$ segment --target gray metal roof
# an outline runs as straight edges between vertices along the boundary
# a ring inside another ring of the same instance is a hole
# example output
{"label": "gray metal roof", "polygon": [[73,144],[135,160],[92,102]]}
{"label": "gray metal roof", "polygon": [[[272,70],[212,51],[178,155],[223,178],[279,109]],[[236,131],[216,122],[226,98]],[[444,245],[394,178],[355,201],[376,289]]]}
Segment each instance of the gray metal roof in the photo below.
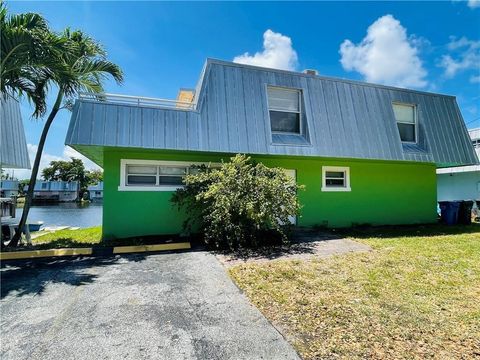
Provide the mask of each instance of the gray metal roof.
{"label": "gray metal roof", "polygon": [[0,94],[0,166],[3,168],[22,168],[29,169],[30,166],[24,129],[20,111],[20,107],[17,101],[8,95],[4,96]]}
{"label": "gray metal roof", "polygon": [[[37,191],[78,191],[79,189],[79,182],[77,181],[37,181],[35,184],[34,190]],[[26,190],[28,189],[28,185],[25,185],[24,188]]]}
{"label": "gray metal roof", "polygon": [[470,138],[473,140],[478,139],[480,139],[480,128],[476,128],[468,130]]}
{"label": "gray metal roof", "polygon": [[[67,144],[88,155],[85,146],[93,146],[100,151],[106,147],[116,147],[237,153],[411,161],[436,163],[438,167],[446,166],[474,164],[478,162],[455,98],[451,96],[397,88],[360,82],[258,67],[208,59],[201,75],[191,109],[175,107],[167,108],[160,104],[156,106],[149,103],[123,103],[93,99],[80,99],[76,102],[66,140]],[[305,133],[303,137],[272,134],[267,106],[266,85],[280,86],[301,89],[303,97],[303,114]],[[392,101],[417,105],[418,127],[418,144],[401,144],[392,107]],[[93,160],[101,165],[102,156],[95,156]]]}
{"label": "gray metal roof", "polygon": [[103,191],[103,181],[102,181],[98,183],[97,184],[88,186],[87,189],[89,191]]}

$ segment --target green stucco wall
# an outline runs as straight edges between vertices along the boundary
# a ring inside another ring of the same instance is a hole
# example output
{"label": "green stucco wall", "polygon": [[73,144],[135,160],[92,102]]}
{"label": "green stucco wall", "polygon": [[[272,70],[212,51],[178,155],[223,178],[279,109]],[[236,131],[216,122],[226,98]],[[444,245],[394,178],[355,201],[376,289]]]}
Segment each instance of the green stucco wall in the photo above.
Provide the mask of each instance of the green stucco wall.
{"label": "green stucco wall", "polygon": [[[357,224],[370,224],[375,225],[392,224],[430,223],[436,220],[436,177],[434,164],[356,160],[312,158],[292,158],[268,156],[252,156],[267,165],[296,170],[298,184],[304,184],[306,189],[298,194],[303,207],[297,221],[298,226],[311,226],[346,227]],[[104,152],[104,187],[103,232],[104,238],[118,238],[142,235],[180,233],[182,223],[182,214],[172,207],[170,202],[171,192],[129,191],[118,191],[120,180],[120,159],[147,159],[154,160],[219,162],[223,159],[228,159],[230,155],[218,155],[195,153],[173,153],[154,151],[115,149]],[[322,166],[350,166],[350,176],[351,192],[321,192]]]}

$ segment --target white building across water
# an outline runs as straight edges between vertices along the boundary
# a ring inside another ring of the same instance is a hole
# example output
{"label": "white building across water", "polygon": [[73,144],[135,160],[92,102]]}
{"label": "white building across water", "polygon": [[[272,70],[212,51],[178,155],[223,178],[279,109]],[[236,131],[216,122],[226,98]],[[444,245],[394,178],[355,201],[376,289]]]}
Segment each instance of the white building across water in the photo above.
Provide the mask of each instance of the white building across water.
{"label": "white building across water", "polygon": [[[77,200],[79,195],[79,185],[78,181],[37,181],[35,185],[33,199],[34,202],[72,202]],[[27,191],[27,185],[24,190]]]}
{"label": "white building across water", "polygon": [[96,183],[98,184],[88,186],[87,191],[88,189],[89,196],[89,200],[94,201],[99,201],[103,200],[103,182]]}
{"label": "white building across water", "polygon": [[18,196],[19,188],[19,181],[17,180],[0,180],[0,197],[3,198],[7,198],[16,197]]}

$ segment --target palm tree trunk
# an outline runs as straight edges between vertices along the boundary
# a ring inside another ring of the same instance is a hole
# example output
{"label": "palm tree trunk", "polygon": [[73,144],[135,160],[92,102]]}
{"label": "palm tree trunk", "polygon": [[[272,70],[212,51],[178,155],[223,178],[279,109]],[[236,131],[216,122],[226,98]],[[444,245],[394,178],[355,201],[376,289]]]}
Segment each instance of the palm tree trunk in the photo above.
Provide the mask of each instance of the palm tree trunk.
{"label": "palm tree trunk", "polygon": [[20,239],[22,230],[25,226],[31,205],[33,197],[36,180],[38,175],[41,158],[43,150],[49,129],[61,106],[63,98],[63,90],[59,89],[57,97],[53,107],[45,123],[39,142],[33,166],[29,183],[22,215],[19,225],[15,234],[8,246],[13,247],[17,246]]}

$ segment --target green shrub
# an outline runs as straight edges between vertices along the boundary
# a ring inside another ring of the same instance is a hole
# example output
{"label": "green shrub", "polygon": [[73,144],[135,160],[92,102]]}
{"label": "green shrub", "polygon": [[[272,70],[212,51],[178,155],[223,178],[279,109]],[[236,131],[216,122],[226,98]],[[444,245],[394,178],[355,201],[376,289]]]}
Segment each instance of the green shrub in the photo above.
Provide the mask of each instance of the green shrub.
{"label": "green shrub", "polygon": [[199,166],[196,171],[186,176],[184,180],[185,187],[177,190],[174,194],[171,201],[181,210],[186,211],[186,219],[184,223],[184,230],[199,229],[204,236],[206,242],[220,248],[233,248],[262,245],[271,239],[272,235],[285,241],[290,227],[289,217],[297,215],[300,207],[297,198],[297,190],[301,188],[281,168],[269,168],[260,163],[253,162],[250,157],[243,155],[237,155],[217,168],[206,166]]}

